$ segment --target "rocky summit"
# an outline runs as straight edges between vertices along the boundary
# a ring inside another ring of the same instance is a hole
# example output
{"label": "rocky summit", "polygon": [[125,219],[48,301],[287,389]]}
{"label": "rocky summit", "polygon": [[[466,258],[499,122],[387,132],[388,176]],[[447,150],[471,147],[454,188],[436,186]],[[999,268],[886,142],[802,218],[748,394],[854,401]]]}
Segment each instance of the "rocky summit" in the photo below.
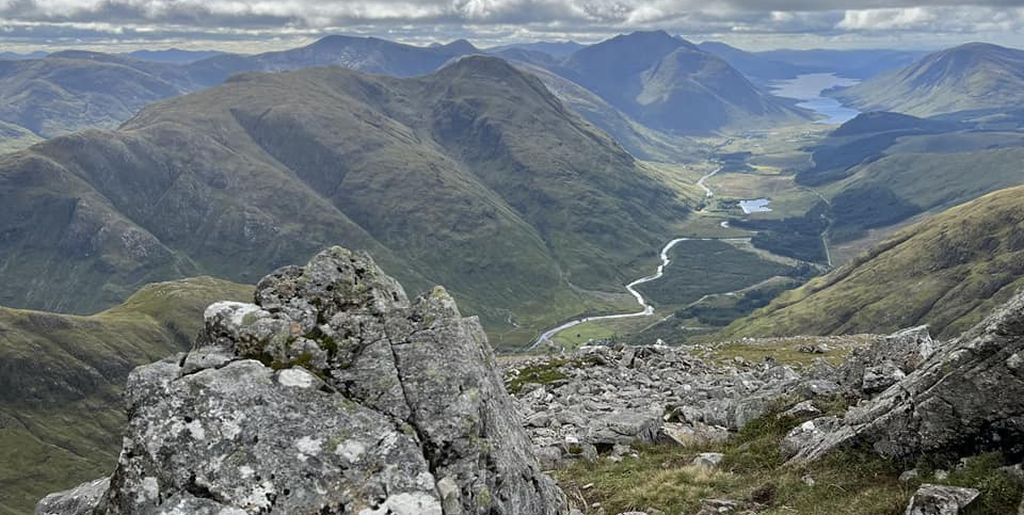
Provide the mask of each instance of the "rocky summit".
{"label": "rocky summit", "polygon": [[494,357],[477,319],[462,317],[451,297],[440,287],[410,303],[400,285],[382,272],[368,256],[335,247],[317,254],[305,267],[283,267],[258,283],[254,304],[219,302],[205,310],[205,327],[190,352],[136,369],[129,378],[125,396],[129,418],[121,454],[113,476],[44,498],[36,509],[39,514],[228,514],[298,513],[380,515],[553,514],[565,511],[565,495],[541,470],[495,366]]}

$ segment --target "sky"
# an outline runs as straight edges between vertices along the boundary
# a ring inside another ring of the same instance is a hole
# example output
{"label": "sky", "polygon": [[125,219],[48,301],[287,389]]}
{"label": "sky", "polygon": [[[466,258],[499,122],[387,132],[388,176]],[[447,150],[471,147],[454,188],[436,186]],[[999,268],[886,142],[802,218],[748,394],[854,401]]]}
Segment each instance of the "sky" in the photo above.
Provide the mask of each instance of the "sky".
{"label": "sky", "polygon": [[572,40],[588,43],[633,30],[663,29],[694,41],[718,40],[751,50],[778,48],[896,48],[935,49],[972,41],[984,41],[1024,48],[1024,0],[977,0],[966,2],[947,0],[0,0],[0,52],[84,48],[106,51],[172,47],[255,52],[300,46],[328,34],[371,35],[413,44],[424,44],[464,38],[481,47],[541,40]]}

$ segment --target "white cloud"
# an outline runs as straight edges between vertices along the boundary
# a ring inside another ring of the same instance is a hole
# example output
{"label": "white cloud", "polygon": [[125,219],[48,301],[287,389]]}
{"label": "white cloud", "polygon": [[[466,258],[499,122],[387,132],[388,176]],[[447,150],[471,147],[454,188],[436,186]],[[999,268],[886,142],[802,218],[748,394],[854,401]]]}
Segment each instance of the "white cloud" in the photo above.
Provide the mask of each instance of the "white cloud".
{"label": "white cloud", "polygon": [[761,36],[761,41],[775,41],[784,36],[803,45],[815,41],[849,43],[850,37],[879,42],[883,34],[919,34],[922,41],[954,33],[960,39],[972,35],[1021,40],[1024,0],[970,0],[966,7],[957,0],[0,0],[0,42],[30,44],[33,38],[59,43],[71,40],[94,41],[178,40],[189,44],[208,39],[220,46],[243,38],[284,45],[286,40],[310,39],[329,32],[376,35],[412,42],[467,37],[484,44],[515,40],[573,38],[591,42],[621,32],[642,29],[663,29],[701,39],[735,35]]}

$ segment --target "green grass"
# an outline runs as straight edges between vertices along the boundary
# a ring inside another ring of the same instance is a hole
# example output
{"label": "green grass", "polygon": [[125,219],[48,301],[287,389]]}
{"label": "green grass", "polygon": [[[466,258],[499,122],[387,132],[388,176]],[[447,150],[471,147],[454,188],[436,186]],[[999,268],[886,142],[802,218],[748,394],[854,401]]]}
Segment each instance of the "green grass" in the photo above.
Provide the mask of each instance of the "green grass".
{"label": "green grass", "polygon": [[[898,480],[901,470],[874,454],[858,450],[840,451],[809,465],[786,465],[778,445],[787,432],[804,420],[776,416],[784,404],[752,422],[726,443],[684,446],[665,444],[641,447],[638,458],[627,457],[617,463],[603,458],[593,463],[579,462],[555,474],[573,501],[588,513],[596,513],[586,507],[599,502],[604,513],[659,510],[665,513],[694,513],[700,508],[702,498],[726,499],[760,505],[756,512],[772,515],[795,514],[818,515],[900,515],[915,490],[923,480],[904,483]],[[1021,486],[996,469],[1003,464],[1001,457],[986,456],[973,461],[964,469],[951,474],[948,483],[979,488],[983,494],[967,512],[976,515],[1003,515],[1014,512],[1022,494]],[[725,455],[719,468],[707,469],[691,465],[693,458],[700,452],[719,452]],[[824,413],[842,413],[846,404],[837,398],[814,401]],[[813,484],[804,481],[809,477]]]}
{"label": "green grass", "polygon": [[569,362],[562,359],[553,359],[542,364],[525,367],[521,369],[519,374],[506,384],[507,389],[509,393],[518,394],[524,385],[529,383],[538,384],[548,384],[568,377],[559,369]]}
{"label": "green grass", "polygon": [[711,353],[711,357],[721,362],[728,362],[737,357],[742,358],[754,363],[763,362],[765,358],[770,357],[774,359],[779,363],[795,366],[806,366],[810,365],[820,358],[834,365],[840,365],[854,349],[869,344],[870,337],[851,337],[850,341],[838,342],[828,342],[830,350],[826,353],[820,354],[801,352],[799,348],[820,343],[812,338],[805,339],[797,338],[768,342],[731,342],[720,345]]}

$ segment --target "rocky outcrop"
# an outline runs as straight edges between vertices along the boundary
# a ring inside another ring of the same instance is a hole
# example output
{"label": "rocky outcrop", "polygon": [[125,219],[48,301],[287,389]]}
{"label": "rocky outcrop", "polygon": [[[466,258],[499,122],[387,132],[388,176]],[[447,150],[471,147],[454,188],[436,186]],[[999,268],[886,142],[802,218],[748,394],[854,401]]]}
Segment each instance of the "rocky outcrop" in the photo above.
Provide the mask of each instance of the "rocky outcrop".
{"label": "rocky outcrop", "polygon": [[836,372],[836,380],[848,392],[856,395],[868,397],[878,394],[899,381],[918,368],[921,364],[935,353],[939,344],[931,338],[926,325],[913,328],[906,329],[885,337],[866,348],[857,348]]}
{"label": "rocky outcrop", "polygon": [[871,448],[884,457],[901,461],[911,461],[923,455],[947,460],[991,450],[1000,450],[1010,455],[1019,455],[1024,449],[1024,309],[1024,292],[1014,298],[1000,310],[956,340],[943,345],[907,375],[876,397],[850,409],[842,420],[817,420],[812,423],[819,430],[799,435],[791,434],[790,441],[800,440],[793,453],[797,461],[814,460],[840,447],[854,446]]}
{"label": "rocky outcrop", "polygon": [[[566,356],[515,362],[506,368],[506,379],[514,388],[516,403],[539,455],[546,464],[554,465],[566,459],[590,458],[604,452],[616,453],[616,447],[665,439],[686,443],[722,439],[764,413],[781,397],[789,395],[807,397],[835,393],[839,386],[830,381],[805,376],[788,366],[767,362],[756,364],[740,360],[724,366],[703,360],[692,353],[692,349],[661,346],[633,347],[588,346]],[[543,381],[530,382],[529,377],[545,377]]]}
{"label": "rocky outcrop", "polygon": [[[306,266],[283,268],[259,282],[254,304],[218,303],[206,309],[206,327],[192,352],[134,370],[126,391],[129,422],[119,463],[103,496],[87,489],[97,514],[184,513],[194,514],[325,513],[370,515],[553,514],[564,511],[564,497],[552,480],[542,473],[495,367],[494,358],[476,318],[462,318],[452,298],[440,287],[410,303],[399,284],[381,272],[368,256],[335,247],[319,254]],[[39,513],[86,513],[61,509],[87,503],[80,490],[49,497],[39,506]]]}
{"label": "rocky outcrop", "polygon": [[979,496],[979,491],[975,489],[940,485],[925,484],[920,486],[911,499],[905,511],[905,515],[956,515]]}

